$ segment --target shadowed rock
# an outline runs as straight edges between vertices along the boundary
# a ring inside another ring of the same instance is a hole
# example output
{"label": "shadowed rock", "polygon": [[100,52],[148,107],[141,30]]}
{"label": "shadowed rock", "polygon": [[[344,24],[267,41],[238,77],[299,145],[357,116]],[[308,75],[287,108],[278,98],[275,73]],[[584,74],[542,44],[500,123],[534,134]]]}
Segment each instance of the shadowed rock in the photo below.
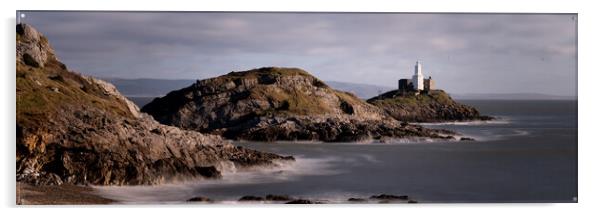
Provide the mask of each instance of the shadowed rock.
{"label": "shadowed rock", "polygon": [[320,202],[318,202],[302,199],[295,199],[297,200],[293,200],[285,203],[286,204],[320,204]]}
{"label": "shadowed rock", "polygon": [[349,198],[348,201],[351,202],[366,202],[367,200],[363,198]]}
{"label": "shadowed rock", "polygon": [[409,197],[406,195],[400,195],[402,196],[394,195],[385,194],[382,194],[378,195],[374,195],[370,197],[370,199],[385,200],[408,200]]}
{"label": "shadowed rock", "polygon": [[239,201],[263,201],[264,199],[263,197],[251,196],[244,196],[240,198]]}
{"label": "shadowed rock", "polygon": [[287,195],[276,195],[270,194],[266,196],[265,199],[271,201],[288,201],[293,199]]}
{"label": "shadowed rock", "polygon": [[212,202],[214,201],[209,198],[200,196],[198,197],[194,197],[187,200],[189,202]]}

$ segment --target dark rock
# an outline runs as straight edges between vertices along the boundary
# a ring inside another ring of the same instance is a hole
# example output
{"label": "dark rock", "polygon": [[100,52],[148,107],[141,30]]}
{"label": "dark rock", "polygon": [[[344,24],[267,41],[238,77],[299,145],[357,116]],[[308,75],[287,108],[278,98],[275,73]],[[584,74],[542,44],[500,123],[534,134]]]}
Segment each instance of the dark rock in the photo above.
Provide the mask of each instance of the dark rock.
{"label": "dark rock", "polygon": [[475,139],[474,138],[466,137],[462,137],[461,136],[460,141],[474,141]]}
{"label": "dark rock", "polygon": [[367,200],[363,198],[349,198],[348,201],[351,202],[366,202]]}
{"label": "dark rock", "polygon": [[348,103],[345,101],[341,101],[340,106],[340,107],[344,113],[348,114],[350,115],[354,113],[354,111],[353,106]]}
{"label": "dark rock", "polygon": [[287,201],[292,200],[292,198],[286,195],[274,195],[270,194],[266,196],[265,199],[271,201]]}
{"label": "dark rock", "polygon": [[40,61],[39,61],[33,57],[28,53],[24,53],[22,58],[23,58],[24,63],[33,67],[40,67]]}
{"label": "dark rock", "polygon": [[187,200],[189,202],[212,202],[214,201],[209,198],[200,196],[198,197],[194,197]]}
{"label": "dark rock", "polygon": [[319,202],[309,201],[311,200],[299,199],[295,199],[297,200],[293,200],[285,203],[286,204],[319,204]]}
{"label": "dark rock", "polygon": [[408,203],[414,204],[419,202],[415,200],[414,200],[408,200]]}
{"label": "dark rock", "polygon": [[209,178],[220,178],[221,176],[221,175],[220,171],[215,168],[215,166],[208,166],[206,167],[195,167],[195,170],[202,176]]}
{"label": "dark rock", "polygon": [[394,195],[385,194],[382,194],[378,195],[374,195],[370,197],[370,199],[387,200],[408,200],[409,197],[406,195],[400,195],[402,196]]}
{"label": "dark rock", "polygon": [[264,199],[263,197],[251,196],[244,196],[240,198],[239,201],[263,201]]}

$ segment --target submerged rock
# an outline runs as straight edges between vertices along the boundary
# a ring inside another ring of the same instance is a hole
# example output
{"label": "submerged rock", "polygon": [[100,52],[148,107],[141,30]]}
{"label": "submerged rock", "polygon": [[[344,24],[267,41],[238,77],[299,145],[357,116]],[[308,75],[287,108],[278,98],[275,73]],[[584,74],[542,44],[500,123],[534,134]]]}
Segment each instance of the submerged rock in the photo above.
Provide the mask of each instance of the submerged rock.
{"label": "submerged rock", "polygon": [[378,195],[374,195],[370,197],[370,199],[385,200],[407,200],[410,198],[406,195],[400,195],[402,196],[395,195],[385,194],[382,194]]}
{"label": "submerged rock", "polygon": [[59,62],[46,38],[26,23],[17,25],[16,59],[16,176],[18,181],[34,184],[55,185],[65,184],[122,185],[155,184],[171,181],[198,178],[217,178],[221,176],[220,168],[225,164],[232,164],[238,168],[257,165],[275,166],[274,160],[292,160],[294,158],[237,147],[218,136],[203,134],[160,124],[150,116],[138,111],[138,107],[124,97],[109,83],[69,71],[65,65]]}
{"label": "submerged rock", "polygon": [[270,194],[265,197],[265,200],[274,201],[288,201],[293,199],[287,195],[276,195]]}
{"label": "submerged rock", "polygon": [[244,196],[239,199],[239,201],[263,201],[264,199],[263,197],[251,196],[247,196],[249,195],[245,196]]}
{"label": "submerged rock", "polygon": [[187,200],[189,202],[212,202],[214,201],[209,198],[200,196],[198,197],[194,197]]}
{"label": "submerged rock", "polygon": [[286,204],[320,204],[320,202],[313,201],[309,200],[301,199],[295,199],[297,200],[293,200],[285,203]]}
{"label": "submerged rock", "polygon": [[353,202],[366,202],[367,200],[363,198],[350,198],[346,201]]}

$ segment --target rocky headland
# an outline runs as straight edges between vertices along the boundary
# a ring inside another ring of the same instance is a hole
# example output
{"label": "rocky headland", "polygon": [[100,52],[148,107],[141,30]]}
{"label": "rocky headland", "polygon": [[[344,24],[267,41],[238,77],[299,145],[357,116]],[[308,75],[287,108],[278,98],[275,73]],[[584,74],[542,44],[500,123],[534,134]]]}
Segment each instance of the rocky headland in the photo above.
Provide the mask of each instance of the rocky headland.
{"label": "rocky headland", "polygon": [[420,126],[405,124],[390,117],[379,107],[369,104],[350,93],[335,90],[306,71],[296,68],[265,67],[241,72],[232,72],[222,76],[198,81],[189,87],[174,91],[161,98],[157,98],[142,108],[142,111],[151,115],[159,122],[181,128],[220,135],[230,139],[264,141],[287,140],[311,140],[331,142],[340,142],[395,138],[424,137],[428,138],[451,139],[451,131],[428,129]]}
{"label": "rocky headland", "polygon": [[459,103],[453,100],[449,94],[442,90],[432,90],[418,94],[400,94],[397,90],[393,90],[369,99],[367,102],[375,106],[380,108],[390,116],[400,121],[411,122],[433,122],[456,121],[488,120],[492,120],[492,117],[481,115],[479,111],[473,107]]}
{"label": "rocky headland", "polygon": [[223,169],[242,168],[258,165],[275,166],[275,160],[294,160],[294,158],[237,147],[216,135],[209,135],[160,124],[147,114],[139,112],[138,107],[124,97],[110,84],[97,79],[72,72],[58,60],[46,37],[27,24],[18,24],[16,28],[16,132],[16,174],[18,182],[36,185],[84,184],[103,185],[124,185],[155,184],[167,181],[195,178],[219,178]]}

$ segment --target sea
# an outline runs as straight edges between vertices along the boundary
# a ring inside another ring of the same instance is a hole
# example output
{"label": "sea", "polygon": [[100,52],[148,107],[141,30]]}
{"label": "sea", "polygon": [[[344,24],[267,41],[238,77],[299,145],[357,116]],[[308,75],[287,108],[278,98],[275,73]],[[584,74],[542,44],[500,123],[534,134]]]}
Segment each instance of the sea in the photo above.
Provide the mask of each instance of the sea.
{"label": "sea", "polygon": [[274,167],[257,168],[253,170],[228,169],[220,180],[199,180],[184,182],[176,182],[154,186],[116,186],[94,187],[99,195],[125,203],[149,204],[162,203],[185,203],[190,198],[199,196],[208,197],[218,203],[238,203],[239,198],[246,195],[263,196],[270,194],[284,195],[328,203],[348,203],[348,198],[367,198],[378,194],[406,195],[420,203],[572,203],[578,201],[577,168],[577,133],[577,100],[464,100],[459,102],[476,107],[483,114],[496,117],[491,121],[455,122],[421,124],[425,127],[450,129],[475,139],[475,141],[411,140],[400,140],[385,143],[373,142],[344,143],[300,142],[233,142],[237,145],[262,151],[294,156],[297,161]]}

